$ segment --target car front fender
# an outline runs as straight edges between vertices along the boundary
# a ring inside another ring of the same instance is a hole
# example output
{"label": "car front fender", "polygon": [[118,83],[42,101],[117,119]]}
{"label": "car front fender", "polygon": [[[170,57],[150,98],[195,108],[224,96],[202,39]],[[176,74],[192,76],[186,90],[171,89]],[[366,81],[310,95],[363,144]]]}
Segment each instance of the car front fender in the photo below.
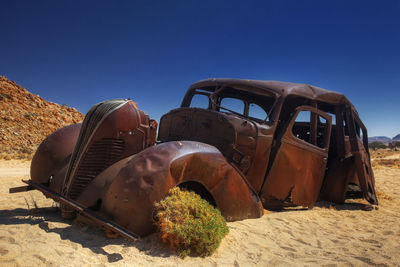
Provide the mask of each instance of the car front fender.
{"label": "car front fender", "polygon": [[[146,149],[111,166],[96,178],[82,193],[77,201],[87,206],[102,202],[100,211],[117,223],[131,231],[141,235],[146,235],[154,231],[153,213],[154,203],[159,201],[167,195],[169,189],[180,185],[192,183],[204,188],[212,197],[215,204],[227,221],[233,221],[261,217],[263,213],[261,202],[256,193],[248,183],[242,174],[226,161],[222,154],[214,147],[203,143],[190,141],[177,141],[165,143]],[[95,196],[93,191],[98,191]]]}
{"label": "car front fender", "polygon": [[47,184],[53,190],[58,193],[60,193],[62,183],[64,179],[71,155],[73,151],[78,138],[79,132],[81,128],[81,123],[77,124],[73,124],[62,128],[49,135],[39,146],[32,159],[30,170],[31,179],[35,182],[42,184]]}

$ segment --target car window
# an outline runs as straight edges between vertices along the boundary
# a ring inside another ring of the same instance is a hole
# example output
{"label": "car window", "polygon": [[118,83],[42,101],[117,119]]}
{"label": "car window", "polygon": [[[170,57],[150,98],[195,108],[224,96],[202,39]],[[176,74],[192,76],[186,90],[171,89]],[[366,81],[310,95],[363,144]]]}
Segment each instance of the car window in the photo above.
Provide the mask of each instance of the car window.
{"label": "car window", "polygon": [[268,115],[263,108],[258,105],[254,103],[251,103],[249,106],[249,117],[261,120],[265,120],[266,119]]}
{"label": "car window", "polygon": [[336,115],[332,113],[326,112],[325,113],[331,116],[332,120],[332,125],[336,125]]}
{"label": "car window", "polygon": [[193,94],[192,100],[190,106],[191,107],[199,108],[208,109],[209,105],[209,99],[207,95],[199,94],[195,94],[194,96]]}
{"label": "car window", "polygon": [[[321,148],[325,148],[328,144],[325,144],[326,136],[326,131],[325,131],[328,126],[326,119],[317,114],[307,110],[301,110],[298,114],[294,123],[292,130],[293,135],[297,138],[302,140],[312,145],[317,146]],[[312,141],[312,133],[313,129],[311,127],[312,113],[316,118],[318,123],[316,129],[314,129],[315,137]]]}
{"label": "car window", "polygon": [[[243,101],[239,99],[226,97],[221,100],[221,102],[220,106],[222,107],[230,110],[243,115],[244,113],[244,108],[245,106]],[[222,109],[220,110],[223,112],[229,112],[229,111]]]}
{"label": "car window", "polygon": [[268,117],[268,115],[263,108],[262,108],[258,105],[254,103],[251,103],[249,106],[248,116],[252,118],[259,119],[264,121],[264,120],[268,121],[267,115]]}

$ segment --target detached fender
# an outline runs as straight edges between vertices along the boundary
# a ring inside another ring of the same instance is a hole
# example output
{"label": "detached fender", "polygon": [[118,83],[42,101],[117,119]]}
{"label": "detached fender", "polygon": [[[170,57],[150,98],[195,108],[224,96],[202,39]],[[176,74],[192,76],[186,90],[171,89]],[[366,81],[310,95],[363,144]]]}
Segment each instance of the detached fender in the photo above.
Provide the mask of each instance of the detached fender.
{"label": "detached fender", "polygon": [[60,187],[63,181],[70,157],[73,151],[78,138],[79,133],[81,126],[80,122],[79,124],[73,124],[62,128],[49,135],[39,146],[32,159],[30,170],[31,179],[35,182],[43,184],[49,184],[50,188],[58,193],[60,192]]}
{"label": "detached fender", "polygon": [[[193,183],[205,189],[212,197],[215,204],[227,221],[231,221],[261,217],[264,212],[259,198],[242,174],[229,164],[223,156],[215,147],[202,143],[190,141],[177,141],[164,143],[144,150],[135,155],[120,161],[111,166],[96,178],[84,191],[77,201],[88,206],[98,203],[101,196],[101,212],[120,225],[140,235],[146,235],[154,231],[153,212],[155,203],[165,197],[169,189],[179,185]],[[94,191],[99,192],[94,195]]]}

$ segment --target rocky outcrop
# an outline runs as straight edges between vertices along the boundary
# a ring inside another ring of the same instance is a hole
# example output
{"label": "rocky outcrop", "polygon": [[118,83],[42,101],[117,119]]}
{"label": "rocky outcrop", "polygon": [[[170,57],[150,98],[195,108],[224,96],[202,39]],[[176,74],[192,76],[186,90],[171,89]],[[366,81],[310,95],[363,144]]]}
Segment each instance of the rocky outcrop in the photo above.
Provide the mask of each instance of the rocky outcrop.
{"label": "rocky outcrop", "polygon": [[6,77],[0,76],[0,158],[27,158],[31,157],[36,148],[49,134],[62,127],[75,123],[81,122],[85,116],[73,108],[50,102],[37,95],[31,93],[14,82],[7,79]]}

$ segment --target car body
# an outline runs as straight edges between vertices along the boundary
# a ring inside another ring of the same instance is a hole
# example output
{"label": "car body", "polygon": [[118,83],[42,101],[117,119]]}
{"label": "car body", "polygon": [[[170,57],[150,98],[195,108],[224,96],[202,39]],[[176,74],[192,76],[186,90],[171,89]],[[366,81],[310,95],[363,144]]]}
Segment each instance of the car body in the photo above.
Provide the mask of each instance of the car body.
{"label": "car body", "polygon": [[[122,235],[127,232],[145,236],[154,231],[153,216],[153,204],[164,197],[170,188],[178,186],[194,191],[221,210],[222,215],[229,221],[261,217],[265,208],[280,208],[295,205],[311,208],[318,199],[341,203],[349,196],[363,197],[372,204],[377,204],[373,173],[370,162],[367,131],[350,101],[342,94],[309,85],[282,82],[233,79],[208,79],[193,84],[187,91],[179,108],[170,111],[161,117],[157,143],[156,138],[157,124],[131,100],[116,100],[101,102],[90,109],[82,125],[73,125],[59,130],[46,138],[39,147],[32,161],[31,170],[31,179],[25,189],[39,189],[47,196],[61,202],[61,209],[64,217],[72,217],[79,213]],[[13,192],[23,191],[14,188]]]}
{"label": "car body", "polygon": [[[241,171],[252,186],[259,194],[265,207],[281,205],[288,200],[294,204],[311,207],[319,197],[325,200],[342,203],[345,199],[349,184],[358,186],[364,198],[373,204],[378,204],[374,188],[374,177],[370,162],[367,131],[352,103],[342,94],[309,85],[282,82],[229,79],[209,79],[193,84],[186,93],[180,108],[171,111],[162,117],[160,123],[159,139],[164,142],[174,140],[194,140],[210,144],[218,148],[229,161]],[[200,102],[204,106],[200,108],[194,107]],[[203,101],[196,100],[195,97],[204,97]]]}

